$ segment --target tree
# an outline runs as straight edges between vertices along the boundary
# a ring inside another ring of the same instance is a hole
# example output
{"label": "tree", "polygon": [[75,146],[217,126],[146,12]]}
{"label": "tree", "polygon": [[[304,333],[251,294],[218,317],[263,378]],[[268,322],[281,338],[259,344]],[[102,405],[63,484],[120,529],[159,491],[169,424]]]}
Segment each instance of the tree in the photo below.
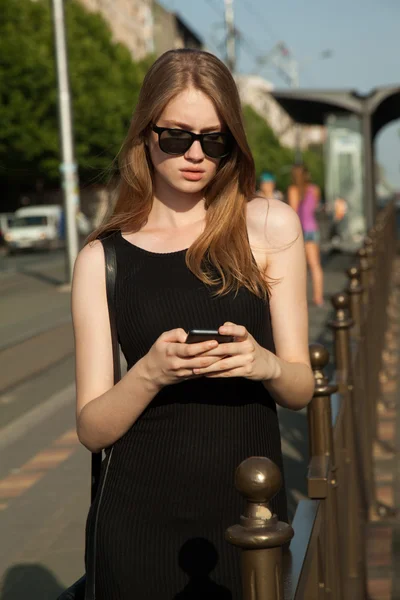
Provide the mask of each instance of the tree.
{"label": "tree", "polygon": [[255,162],[257,179],[263,171],[269,171],[275,175],[278,189],[286,190],[290,182],[290,170],[294,160],[294,154],[292,150],[282,146],[271,128],[265,120],[250,106],[244,106],[243,110],[246,132]]}
{"label": "tree", "polygon": [[[59,181],[59,147],[57,95],[53,35],[50,2],[39,0],[35,2],[20,0],[0,0],[0,185],[16,190],[28,190],[34,188],[38,179],[46,185],[53,185]],[[110,167],[125,135],[147,65],[135,64],[127,48],[113,42],[110,30],[102,17],[87,11],[75,0],[66,3],[66,16],[76,152],[81,182],[94,181]]]}
{"label": "tree", "polygon": [[[275,175],[278,189],[285,191],[290,184],[290,176],[291,168],[294,163],[294,152],[289,148],[282,146],[271,128],[265,120],[257,114],[251,106],[244,106],[243,111],[246,131],[250,147],[254,156],[257,179],[263,171],[270,171]],[[318,147],[307,150],[303,153],[303,162],[309,168],[311,175],[313,181],[323,188],[323,162],[322,147]]]}

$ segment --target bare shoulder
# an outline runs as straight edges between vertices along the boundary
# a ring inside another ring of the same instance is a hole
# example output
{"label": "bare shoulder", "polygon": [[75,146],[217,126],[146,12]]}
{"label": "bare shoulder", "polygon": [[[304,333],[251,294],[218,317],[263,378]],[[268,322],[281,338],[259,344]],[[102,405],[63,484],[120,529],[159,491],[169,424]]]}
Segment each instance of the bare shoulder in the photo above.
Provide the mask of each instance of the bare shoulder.
{"label": "bare shoulder", "polygon": [[103,247],[99,240],[96,240],[85,245],[83,249],[79,253],[76,260],[74,270],[74,275],[83,273],[90,276],[91,272],[95,276],[102,271],[100,270],[105,268],[105,263]]}
{"label": "bare shoulder", "polygon": [[94,293],[105,286],[105,261],[103,248],[100,240],[96,240],[87,244],[79,253],[75,262],[72,289],[72,296],[73,302],[78,298],[87,297],[92,297]]}
{"label": "bare shoulder", "polygon": [[249,234],[260,243],[261,241],[269,247],[276,248],[280,246],[285,246],[292,243],[298,237],[301,232],[301,225],[297,213],[288,204],[276,199],[268,199],[256,196],[249,201],[248,206],[248,222]]}

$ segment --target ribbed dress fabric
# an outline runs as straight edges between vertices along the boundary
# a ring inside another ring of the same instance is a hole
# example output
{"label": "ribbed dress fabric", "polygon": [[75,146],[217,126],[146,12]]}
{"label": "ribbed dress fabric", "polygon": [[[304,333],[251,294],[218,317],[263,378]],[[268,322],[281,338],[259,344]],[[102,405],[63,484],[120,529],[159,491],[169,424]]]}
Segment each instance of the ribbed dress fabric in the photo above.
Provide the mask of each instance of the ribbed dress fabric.
{"label": "ribbed dress fabric", "polygon": [[[242,598],[239,561],[241,552],[223,540],[226,528],[239,522],[244,503],[234,486],[235,468],[249,456],[268,456],[282,469],[281,443],[275,403],[262,384],[242,378],[208,379],[203,377],[164,387],[125,435],[115,443],[101,503],[98,494],[89,512],[87,532],[93,527],[97,514],[96,600],[192,600],[197,599],[238,600]],[[150,252],[133,245],[118,233],[115,237],[117,257],[116,307],[119,342],[130,368],[145,355],[162,332],[179,327],[186,329],[216,329],[227,320],[244,325],[262,346],[274,352],[269,305],[245,289],[220,297],[213,296],[212,291],[192,274],[185,264],[186,250],[163,254]],[[287,520],[286,496],[283,489],[272,501],[272,507],[281,520]]]}

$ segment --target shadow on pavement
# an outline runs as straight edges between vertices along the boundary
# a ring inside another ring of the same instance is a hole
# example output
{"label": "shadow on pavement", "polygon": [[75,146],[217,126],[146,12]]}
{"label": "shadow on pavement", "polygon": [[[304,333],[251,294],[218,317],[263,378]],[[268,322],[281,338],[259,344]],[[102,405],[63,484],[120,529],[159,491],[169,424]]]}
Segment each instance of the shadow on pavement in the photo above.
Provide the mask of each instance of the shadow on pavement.
{"label": "shadow on pavement", "polygon": [[17,269],[19,273],[25,276],[31,277],[40,281],[46,283],[57,286],[65,283],[65,278],[54,277],[25,267],[21,267]]}
{"label": "shadow on pavement", "polygon": [[64,591],[64,587],[60,584],[52,573],[46,568],[39,564],[26,564],[15,565],[6,571],[2,578],[2,583],[0,593],[0,600],[26,600],[30,599],[41,600],[54,600]]}
{"label": "shadow on pavement", "polygon": [[192,538],[183,544],[179,552],[179,565],[190,578],[189,582],[182,591],[175,595],[173,600],[232,600],[232,594],[227,588],[213,581],[210,575],[218,563],[218,552],[214,545],[209,541],[203,538]]}

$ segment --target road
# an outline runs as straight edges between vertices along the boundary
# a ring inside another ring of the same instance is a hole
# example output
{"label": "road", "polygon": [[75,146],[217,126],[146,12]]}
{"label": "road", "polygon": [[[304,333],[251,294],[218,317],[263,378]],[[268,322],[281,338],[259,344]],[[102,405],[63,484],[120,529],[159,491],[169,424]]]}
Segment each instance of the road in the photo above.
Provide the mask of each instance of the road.
{"label": "road", "polygon": [[[0,257],[0,475],[0,527],[2,542],[0,550],[1,600],[54,600],[64,588],[83,573],[84,530],[89,501],[89,481],[90,455],[78,442],[75,431],[73,338],[71,325],[69,288],[61,285],[65,271],[63,253]],[[305,410],[295,413],[280,410],[286,476],[291,515],[300,497],[306,493],[305,478],[307,459],[307,423]],[[326,296],[342,289],[346,281],[344,270],[351,262],[347,256],[332,256],[326,262]],[[322,340],[329,346],[332,342],[324,327],[330,311],[329,303],[322,309],[310,307],[310,340]]]}

